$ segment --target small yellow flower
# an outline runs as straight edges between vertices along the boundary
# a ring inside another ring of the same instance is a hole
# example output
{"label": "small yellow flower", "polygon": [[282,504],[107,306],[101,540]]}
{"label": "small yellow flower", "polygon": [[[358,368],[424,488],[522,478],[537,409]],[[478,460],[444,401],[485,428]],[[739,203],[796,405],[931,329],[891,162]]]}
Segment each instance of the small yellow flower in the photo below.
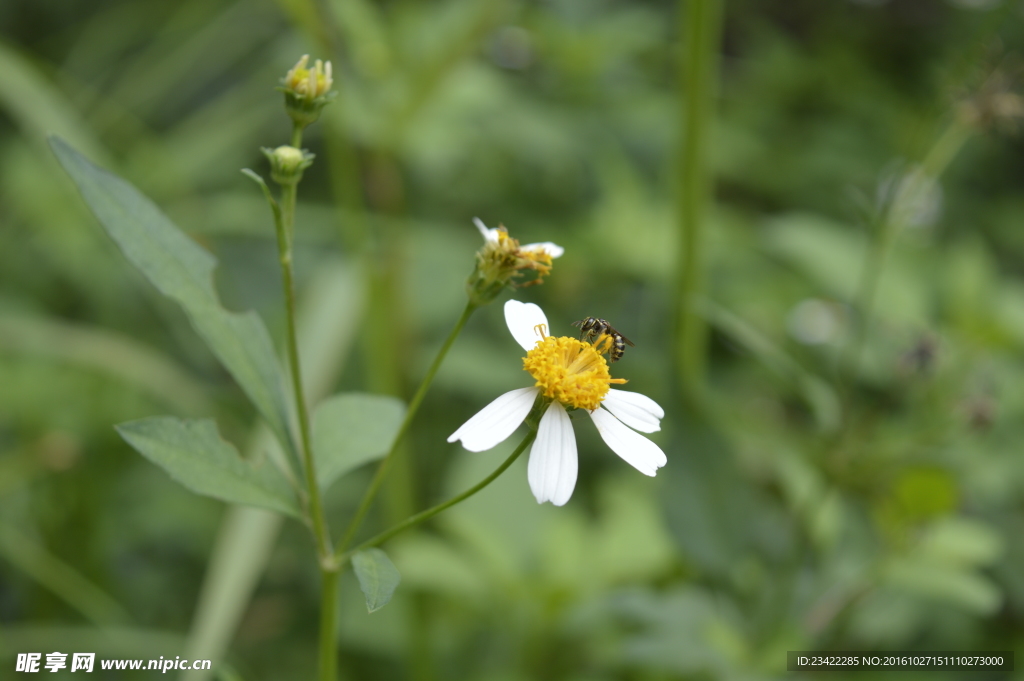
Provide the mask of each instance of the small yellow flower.
{"label": "small yellow flower", "polygon": [[[527,286],[542,283],[544,277],[550,273],[553,259],[562,256],[564,248],[549,242],[520,245],[519,241],[511,237],[504,225],[490,230],[479,218],[474,218],[474,222],[486,242],[476,255],[477,264],[467,283],[467,290],[472,301],[478,305],[489,304],[505,286]],[[537,272],[534,278],[521,283],[515,281],[527,271]]]}

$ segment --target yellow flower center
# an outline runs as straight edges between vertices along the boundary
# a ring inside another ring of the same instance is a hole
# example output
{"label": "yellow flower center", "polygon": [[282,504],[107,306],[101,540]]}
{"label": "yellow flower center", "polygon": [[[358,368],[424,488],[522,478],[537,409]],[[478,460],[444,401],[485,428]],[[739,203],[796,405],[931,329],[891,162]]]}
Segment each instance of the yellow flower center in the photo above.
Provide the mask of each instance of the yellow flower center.
{"label": "yellow flower center", "polygon": [[313,70],[300,69],[295,72],[288,84],[290,88],[301,95],[318,96],[327,91],[330,87],[327,82],[325,74],[317,72]]}
{"label": "yellow flower center", "polygon": [[567,406],[590,410],[597,409],[612,383],[621,384],[627,380],[611,378],[606,360],[602,355],[611,339],[604,336],[598,340],[598,346],[575,338],[546,336],[524,357],[523,366],[536,380],[535,386],[543,389],[543,396],[554,399]]}
{"label": "yellow flower center", "polygon": [[317,60],[312,68],[307,68],[308,62],[308,55],[304,55],[294,67],[285,76],[285,87],[298,95],[312,99],[326,94],[331,88],[333,83],[331,63]]}

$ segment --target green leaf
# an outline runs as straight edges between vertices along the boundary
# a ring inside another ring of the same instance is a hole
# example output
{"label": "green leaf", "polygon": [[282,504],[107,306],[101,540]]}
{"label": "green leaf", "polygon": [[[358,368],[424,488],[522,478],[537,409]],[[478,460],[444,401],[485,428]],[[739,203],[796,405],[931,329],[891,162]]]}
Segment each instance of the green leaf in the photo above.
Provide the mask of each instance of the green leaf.
{"label": "green leaf", "polygon": [[371,548],[364,551],[360,551],[352,556],[352,564],[361,589],[365,596],[368,612],[372,613],[384,607],[390,600],[401,579],[397,569],[388,557],[385,552],[377,548]]}
{"label": "green leaf", "polygon": [[951,565],[967,567],[991,565],[1005,552],[1003,537],[990,526],[982,522],[963,517],[950,517],[939,520],[925,531],[918,549],[924,557]]}
{"label": "green leaf", "polygon": [[298,517],[300,512],[292,492],[278,471],[267,462],[262,465],[255,465],[241,458],[233,445],[221,439],[216,424],[212,419],[194,420],[183,420],[173,417],[152,417],[117,425],[116,430],[127,442],[144,456],[168,472],[171,477],[195,493],[217,498],[228,502],[262,507]]}
{"label": "green leaf", "polygon": [[383,457],[389,449],[404,417],[405,404],[397,398],[371,394],[347,393],[333,396],[322,403],[315,410],[313,421],[313,437],[318,477],[321,487],[325,489],[341,476],[360,465]]}
{"label": "green leaf", "polygon": [[913,594],[955,605],[980,615],[989,615],[998,610],[1003,600],[999,587],[986,575],[960,567],[916,558],[894,559],[887,567],[884,576],[887,583]]}
{"label": "green leaf", "polygon": [[270,337],[260,318],[254,312],[232,313],[222,307],[215,291],[212,276],[217,260],[179,229],[150,201],[129,183],[94,165],[60,138],[50,137],[51,146],[63,167],[75,182],[87,204],[128,259],[164,294],[182,305],[198,333],[247,394],[285,446],[290,446],[286,425],[288,421],[281,374]]}

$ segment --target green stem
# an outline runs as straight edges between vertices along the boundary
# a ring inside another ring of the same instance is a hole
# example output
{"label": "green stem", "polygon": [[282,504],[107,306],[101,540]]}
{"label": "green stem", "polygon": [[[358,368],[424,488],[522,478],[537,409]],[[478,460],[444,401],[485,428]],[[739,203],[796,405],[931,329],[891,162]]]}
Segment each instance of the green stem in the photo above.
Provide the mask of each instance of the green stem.
{"label": "green stem", "polygon": [[479,483],[462,493],[444,502],[410,517],[400,523],[362,543],[352,549],[341,554],[337,563],[343,564],[354,554],[365,549],[377,546],[403,531],[421,523],[449,508],[467,499],[486,487],[504,472],[522,453],[533,441],[537,434],[532,429],[509,457],[496,469]]}
{"label": "green stem", "polygon": [[921,170],[924,175],[933,179],[938,179],[974,131],[970,126],[958,119],[953,121],[945,130],[922,161]]}
{"label": "green stem", "polygon": [[351,543],[384,479],[389,467],[395,456],[402,438],[406,433],[427,391],[449,350],[476,307],[473,303],[468,302],[465,308],[428,370],[416,393],[410,402],[402,423],[392,442],[389,452],[381,462],[363,498],[338,547],[338,553],[342,552]]}
{"label": "green stem", "polygon": [[685,10],[680,12],[682,33],[685,37],[685,49],[680,52],[679,84],[680,94],[685,97],[680,138],[679,196],[680,264],[677,282],[677,324],[679,347],[677,362],[681,387],[686,398],[694,405],[701,403],[706,369],[707,341],[707,326],[696,306],[704,284],[704,235],[708,209],[712,192],[712,179],[708,161],[708,154],[714,101],[717,89],[718,52],[721,30],[722,0],[687,0]]}
{"label": "green stem", "polygon": [[912,170],[910,174],[896,178],[893,197],[880,216],[873,232],[873,237],[868,247],[856,295],[856,307],[859,318],[856,334],[848,346],[844,364],[849,367],[855,377],[859,372],[866,343],[878,288],[886,260],[901,227],[899,220],[903,216],[906,204],[919,200],[931,182],[936,182],[971,134],[971,128],[958,120],[954,120],[940,136],[923,160],[919,168]]}
{"label": "green stem", "polygon": [[299,426],[300,446],[309,505],[310,516],[320,558],[325,559],[331,556],[330,538],[326,527],[313,456],[310,421],[303,387],[298,349],[296,315],[296,300],[293,269],[292,240],[297,189],[296,183],[282,187],[281,211],[282,216],[277,233],[286,309],[287,351]]}
{"label": "green stem", "polygon": [[[282,186],[280,213],[275,221],[282,274],[286,310],[287,352],[298,421],[300,446],[308,505],[307,509],[315,540],[320,565],[322,589],[321,598],[321,621],[319,639],[319,681],[336,681],[336,609],[338,568],[333,559],[333,550],[323,508],[313,454],[310,419],[303,386],[298,346],[296,301],[293,262],[293,242],[297,196],[297,182]],[[303,129],[297,125],[293,127],[292,146],[300,148]]]}
{"label": "green stem", "polygon": [[337,585],[339,574],[339,569],[336,565],[329,567],[321,567],[321,615],[319,639],[319,681],[336,681],[336,664],[337,658],[335,641],[337,622]]}

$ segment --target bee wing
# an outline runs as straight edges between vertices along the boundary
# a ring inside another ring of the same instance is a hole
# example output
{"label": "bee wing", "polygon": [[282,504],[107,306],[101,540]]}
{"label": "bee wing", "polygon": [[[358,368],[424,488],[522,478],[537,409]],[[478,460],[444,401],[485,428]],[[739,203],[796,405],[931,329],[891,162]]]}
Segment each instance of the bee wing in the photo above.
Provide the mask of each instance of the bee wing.
{"label": "bee wing", "polygon": [[634,343],[627,338],[621,334],[619,334],[619,337],[628,345],[632,347],[635,347]]}

